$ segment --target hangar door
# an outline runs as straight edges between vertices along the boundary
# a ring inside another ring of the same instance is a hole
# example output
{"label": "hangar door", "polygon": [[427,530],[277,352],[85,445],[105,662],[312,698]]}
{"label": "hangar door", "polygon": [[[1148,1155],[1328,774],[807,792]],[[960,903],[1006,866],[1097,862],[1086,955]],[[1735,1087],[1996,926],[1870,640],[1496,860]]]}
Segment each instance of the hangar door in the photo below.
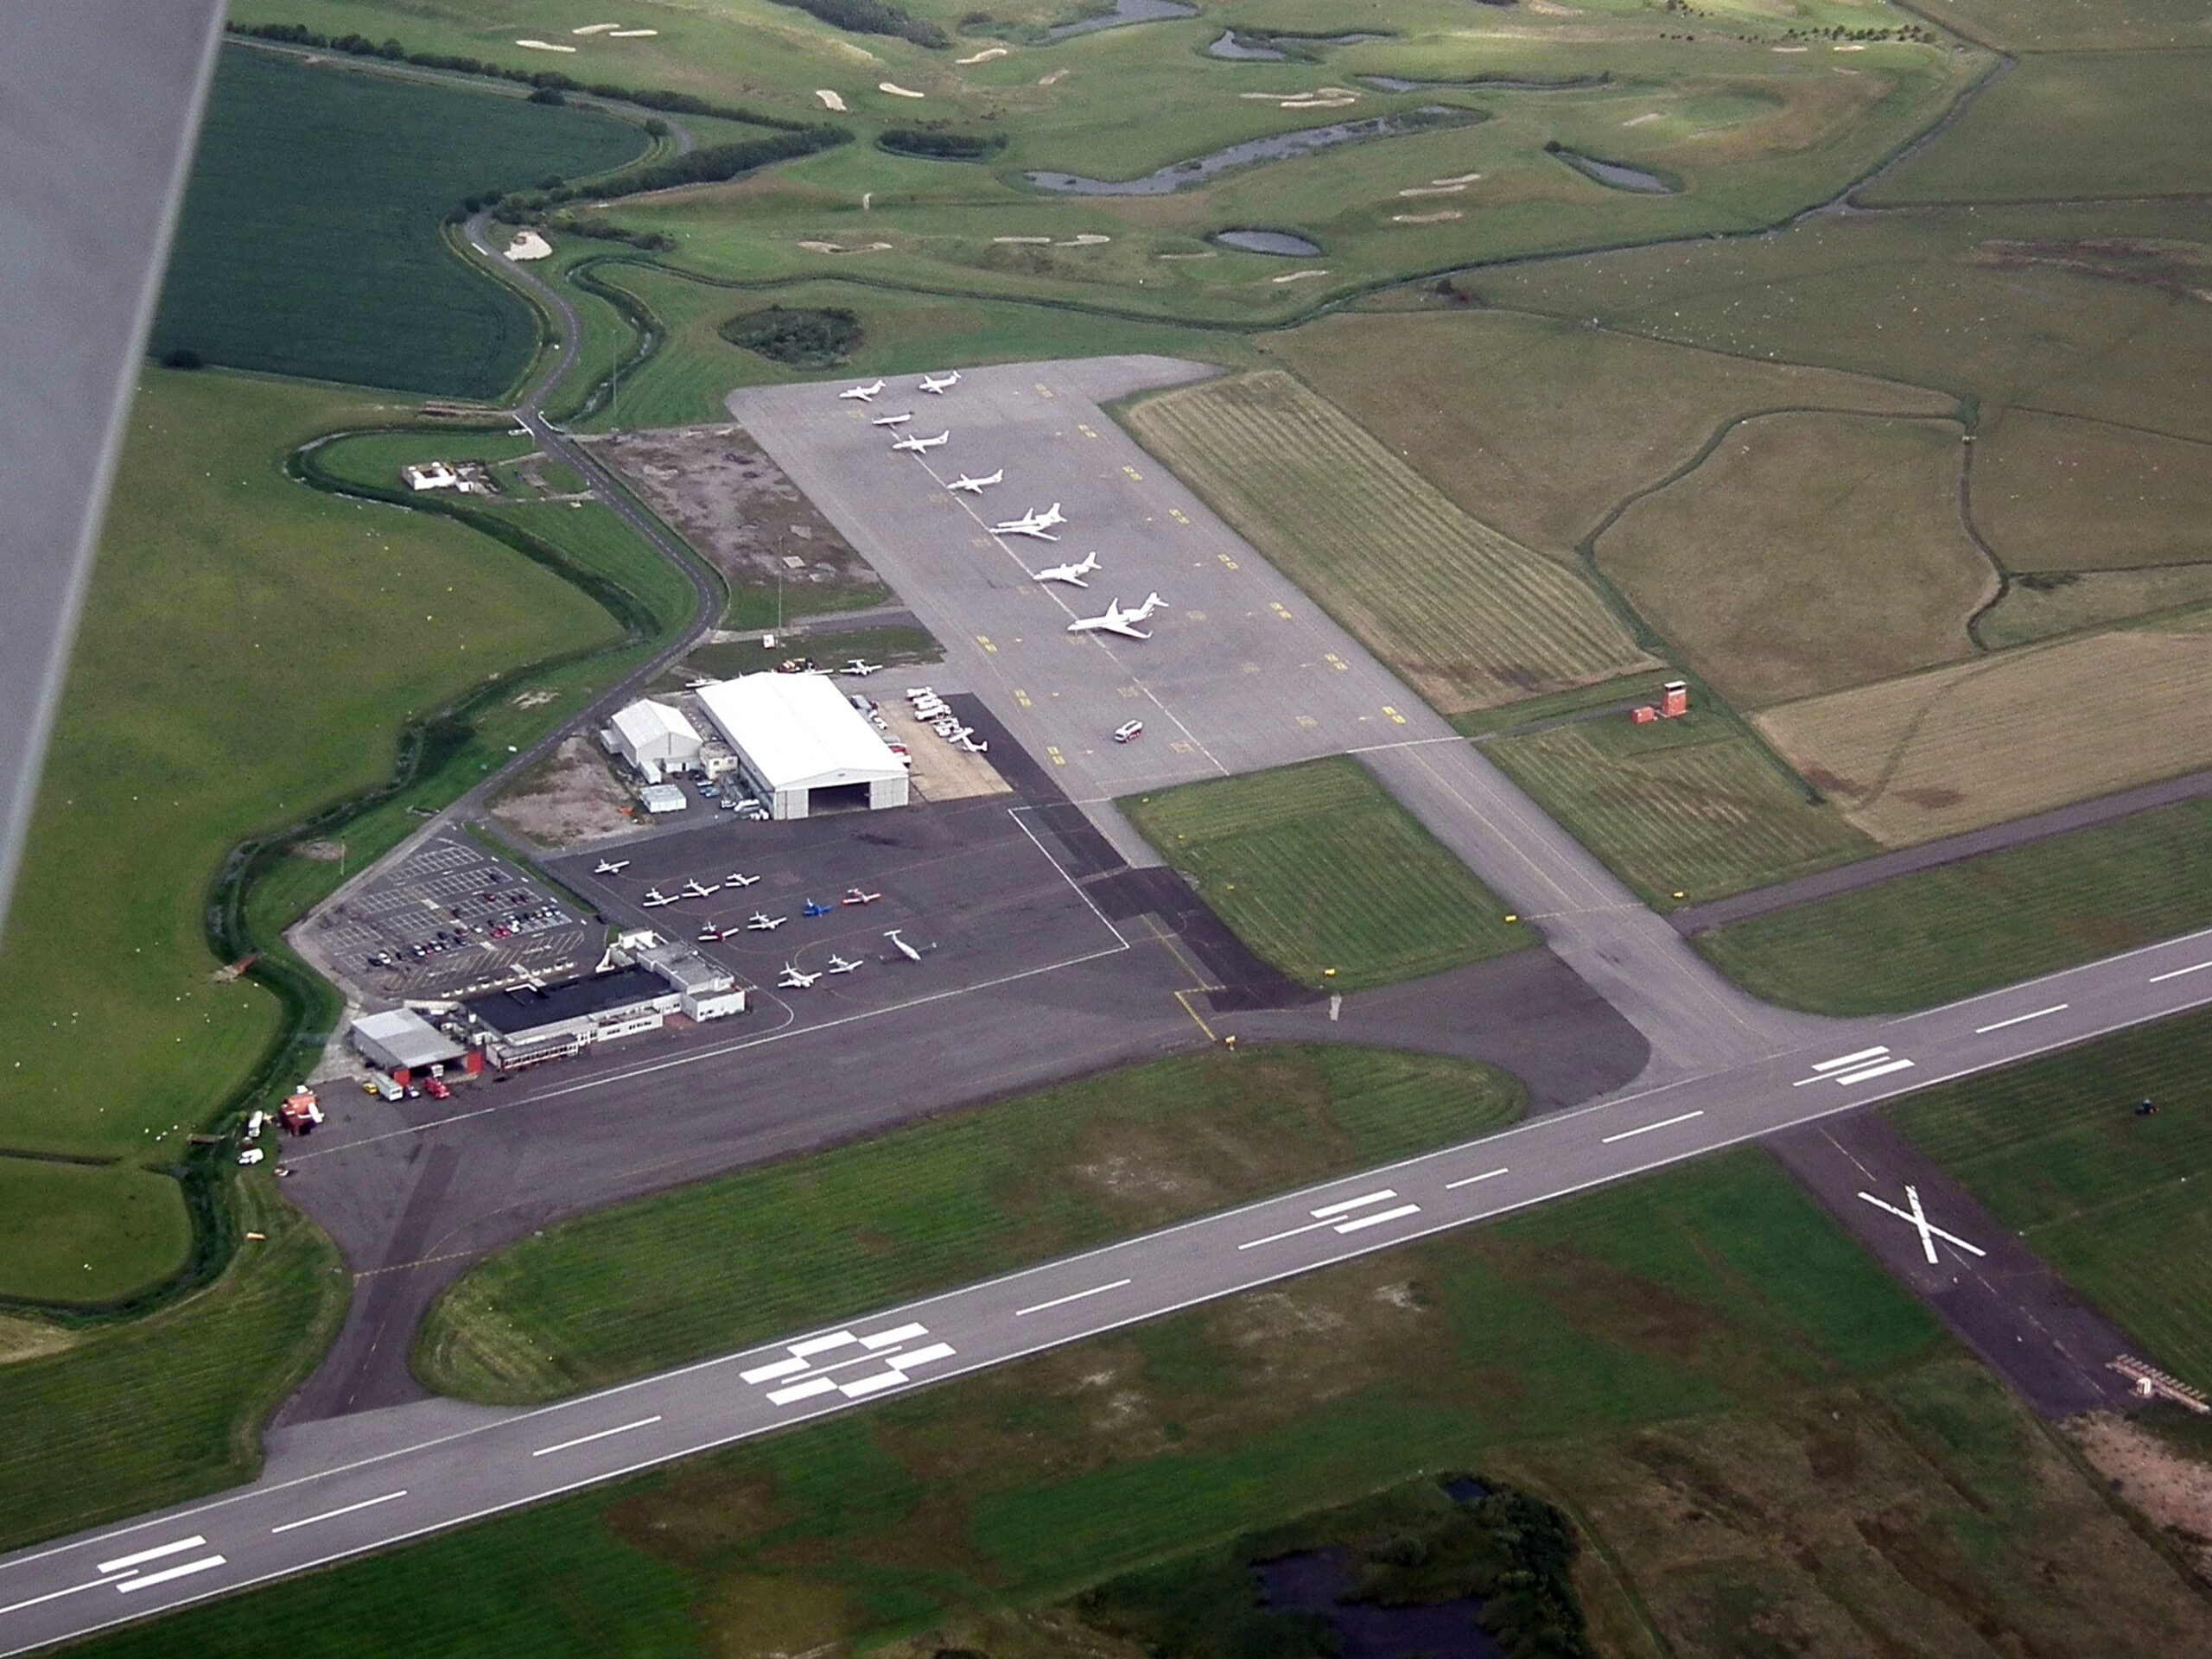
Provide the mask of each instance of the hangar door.
{"label": "hangar door", "polygon": [[869,809],[871,799],[871,784],[864,781],[841,785],[821,786],[811,789],[808,795],[808,815],[812,816],[828,812]]}

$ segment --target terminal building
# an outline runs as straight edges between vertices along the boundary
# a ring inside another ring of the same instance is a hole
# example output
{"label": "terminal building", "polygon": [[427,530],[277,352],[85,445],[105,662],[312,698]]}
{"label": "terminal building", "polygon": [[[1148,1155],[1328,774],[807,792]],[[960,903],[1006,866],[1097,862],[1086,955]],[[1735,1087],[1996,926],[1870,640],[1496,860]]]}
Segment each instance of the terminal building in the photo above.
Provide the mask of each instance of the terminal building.
{"label": "terminal building", "polygon": [[763,672],[707,685],[697,691],[700,706],[735,755],[747,787],[778,819],[803,818],[824,810],[891,808],[908,804],[908,777],[906,764],[889,749],[885,739],[828,677],[819,675]]}
{"label": "terminal building", "polygon": [[664,939],[649,929],[621,934],[610,953],[607,970],[557,983],[514,988],[466,999],[458,1011],[473,1048],[505,1071],[581,1052],[594,1044],[659,1029],[671,1014],[703,1022],[744,1012],[746,990],[733,974],[687,945]]}

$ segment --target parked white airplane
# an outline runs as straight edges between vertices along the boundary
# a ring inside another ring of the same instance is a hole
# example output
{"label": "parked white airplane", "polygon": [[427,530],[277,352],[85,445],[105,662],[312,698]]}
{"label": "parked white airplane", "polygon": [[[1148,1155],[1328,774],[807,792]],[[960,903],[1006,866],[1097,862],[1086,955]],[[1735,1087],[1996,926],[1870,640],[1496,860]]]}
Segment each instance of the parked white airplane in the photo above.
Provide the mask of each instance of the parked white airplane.
{"label": "parked white airplane", "polygon": [[919,701],[936,696],[932,687],[926,686],[909,687],[904,694],[910,701]]}
{"label": "parked white airplane", "polygon": [[933,437],[925,438],[916,435],[899,439],[891,447],[893,450],[918,453],[944,445],[949,442],[950,433],[948,429]]}
{"label": "parked white airplane", "polygon": [[597,874],[607,874],[617,873],[627,868],[631,861],[613,861],[602,859],[595,864],[594,873]]}
{"label": "parked white airplane", "polygon": [[1035,572],[1033,579],[1041,582],[1059,582],[1082,588],[1089,586],[1083,577],[1101,569],[1098,555],[1093,550],[1080,562],[1046,568]]}
{"label": "parked white airplane", "polygon": [[698,941],[703,943],[719,942],[742,930],[739,926],[718,927],[710,922],[702,925],[697,936]]}
{"label": "parked white airplane", "polygon": [[941,734],[950,742],[957,744],[973,740],[973,728],[959,723],[956,721],[950,724],[950,728]]}
{"label": "parked white airplane", "polygon": [[978,754],[987,753],[989,747],[988,740],[978,741],[969,734],[963,734],[957,740],[958,747],[967,753]]}
{"label": "parked white airplane", "polygon": [[1100,616],[1076,620],[1068,625],[1067,632],[1107,631],[1137,639],[1149,639],[1151,634],[1133,626],[1146,620],[1166,603],[1155,591],[1138,607],[1124,609],[1116,600],[1111,602],[1107,611]]}
{"label": "parked white airplane", "polygon": [[845,959],[840,956],[833,954],[829,962],[828,972],[833,975],[843,975],[855,971],[862,965],[861,962]]}
{"label": "parked white airplane", "polygon": [[944,391],[960,381],[960,372],[952,371],[941,377],[923,376],[920,382],[920,389],[926,393],[941,395]]}
{"label": "parked white airplane", "polygon": [[1025,535],[1041,540],[1056,542],[1058,538],[1046,533],[1052,527],[1066,522],[1056,501],[1044,512],[1030,510],[1019,518],[1005,521],[990,526],[991,533],[1001,535]]}
{"label": "parked white airplane", "polygon": [[845,906],[864,906],[880,900],[883,895],[880,893],[872,893],[855,887],[849,889],[841,901]]}
{"label": "parked white airplane", "polygon": [[678,902],[679,895],[667,895],[661,893],[656,887],[649,888],[641,900],[642,906],[649,908],[664,906]]}
{"label": "parked white airplane", "polygon": [[764,912],[756,912],[746,925],[747,931],[773,931],[789,919],[786,916],[770,918]]}
{"label": "parked white airplane", "polygon": [[912,410],[880,416],[873,418],[870,424],[880,427],[896,427],[910,422],[914,418]]}
{"label": "parked white airplane", "polygon": [[987,487],[1003,482],[1004,471],[1002,467],[988,475],[979,476],[963,475],[948,484],[945,487],[952,492],[963,492],[978,495]]}
{"label": "parked white airplane", "polygon": [[799,971],[794,964],[787,963],[779,984],[781,988],[810,988],[822,976],[819,970],[812,974],[805,974]]}
{"label": "parked white airplane", "polygon": [[918,963],[921,960],[920,952],[902,938],[900,930],[893,929],[887,931],[884,936],[899,953],[909,960]]}
{"label": "parked white airplane", "polygon": [[762,878],[757,875],[751,875],[733,872],[726,879],[726,885],[742,889],[756,883]]}
{"label": "parked white airplane", "polygon": [[848,676],[864,677],[880,671],[883,665],[869,664],[863,657],[849,660],[841,671]]}
{"label": "parked white airplane", "polygon": [[691,897],[704,898],[720,890],[720,884],[705,885],[701,883],[695,878],[687,880],[683,890],[684,894]]}
{"label": "parked white airplane", "polygon": [[887,383],[880,378],[866,385],[856,385],[841,391],[837,396],[842,399],[854,399],[866,403],[881,392]]}

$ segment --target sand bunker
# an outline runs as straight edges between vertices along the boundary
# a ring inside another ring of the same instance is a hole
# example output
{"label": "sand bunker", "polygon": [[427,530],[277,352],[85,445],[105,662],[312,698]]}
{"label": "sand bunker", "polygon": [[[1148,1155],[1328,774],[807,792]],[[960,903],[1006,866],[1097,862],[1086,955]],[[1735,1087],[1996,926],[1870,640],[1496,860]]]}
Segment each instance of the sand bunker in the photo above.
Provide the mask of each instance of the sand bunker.
{"label": "sand bunker", "polygon": [[1069,71],[1064,67],[1051,72],[1039,79],[1036,84],[1041,86],[1051,86],[1065,78]]}
{"label": "sand bunker", "polygon": [[1237,95],[1243,99],[1270,102],[1283,109],[1307,109],[1343,107],[1357,102],[1361,94],[1351,89],[1324,86],[1306,92],[1245,92]]}
{"label": "sand bunker", "polygon": [[887,94],[904,98],[919,99],[926,95],[920,92],[906,88],[890,81],[878,82],[878,90]]}
{"label": "sand bunker", "polygon": [[1413,198],[1462,193],[1466,187],[1463,182],[1407,188],[1400,189],[1396,194],[1402,198]]}
{"label": "sand bunker", "polygon": [[659,32],[653,29],[615,29],[607,36],[611,40],[623,40],[656,37]]}
{"label": "sand bunker", "polygon": [[572,35],[590,36],[615,30],[621,26],[616,22],[605,22],[578,27],[571,30]]}
{"label": "sand bunker", "polygon": [[1001,235],[992,238],[994,244],[1007,245],[1051,245],[1052,239],[1050,236],[1026,236]]}
{"label": "sand bunker", "polygon": [[1269,279],[1273,284],[1279,285],[1289,284],[1307,279],[1325,276],[1330,273],[1326,269],[1313,268],[1286,274]]}
{"label": "sand bunker", "polygon": [[1862,52],[1867,49],[1864,44],[1857,43],[1838,44],[1832,47],[1833,51],[1840,53],[1853,53]]}
{"label": "sand bunker", "polygon": [[1788,54],[1806,53],[1810,50],[1809,47],[1802,46],[1777,46],[1770,49],[1777,54]]}
{"label": "sand bunker", "polygon": [[965,67],[976,65],[1008,55],[1008,49],[1001,47],[995,47],[982,50],[969,56],[954,60],[957,66]]}
{"label": "sand bunker", "polygon": [[524,262],[545,258],[551,255],[553,249],[548,241],[535,231],[524,229],[517,234],[505,251],[504,257],[512,262]]}
{"label": "sand bunker", "polygon": [[1636,128],[1662,119],[1662,112],[1651,111],[1633,118],[1622,123],[1624,128]]}
{"label": "sand bunker", "polygon": [[1078,234],[1071,238],[1052,244],[1063,247],[1085,247],[1100,245],[1110,243],[1112,238],[1109,235],[1087,232]]}
{"label": "sand bunker", "polygon": [[1157,257],[1163,261],[1181,261],[1209,259],[1218,257],[1217,251],[1187,252],[1162,252]]}
{"label": "sand bunker", "polygon": [[1464,217],[1462,211],[1456,209],[1446,209],[1422,214],[1393,214],[1391,222],[1406,225],[1424,225],[1459,219]]}
{"label": "sand bunker", "polygon": [[847,105],[840,94],[834,90],[825,89],[817,89],[814,95],[827,109],[837,112],[846,112]]}
{"label": "sand bunker", "polygon": [[1277,106],[1285,110],[1332,109],[1346,107],[1356,102],[1356,98],[1319,98],[1284,99]]}
{"label": "sand bunker", "polygon": [[567,54],[574,54],[579,49],[572,45],[553,43],[533,39],[519,39],[515,41],[516,46],[526,48]]}
{"label": "sand bunker", "polygon": [[887,242],[879,241],[859,246],[848,247],[834,242],[813,239],[804,239],[798,243],[798,246],[808,251],[832,255],[857,254],[891,250],[893,245]]}
{"label": "sand bunker", "polygon": [[1480,171],[1432,179],[1429,183],[1437,186],[1463,185],[1479,181],[1484,175]]}

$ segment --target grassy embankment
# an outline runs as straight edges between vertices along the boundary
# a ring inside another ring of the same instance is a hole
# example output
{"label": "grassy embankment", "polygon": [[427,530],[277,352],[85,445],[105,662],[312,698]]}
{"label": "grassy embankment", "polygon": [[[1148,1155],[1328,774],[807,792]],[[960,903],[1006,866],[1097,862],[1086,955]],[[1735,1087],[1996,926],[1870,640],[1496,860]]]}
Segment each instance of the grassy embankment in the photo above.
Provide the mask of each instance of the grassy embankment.
{"label": "grassy embankment", "polygon": [[[893,1642],[900,1659],[963,1645],[1010,1659],[1087,1652],[1136,1659],[1084,1632],[1080,1605],[1050,1605],[1087,1586],[1442,1469],[1470,1467],[1535,1490],[1567,1510],[1586,1535],[1579,1585],[1603,1652],[1702,1659],[1773,1651],[1779,1631],[1802,1650],[2045,1654],[2056,1659],[2167,1655],[2212,1643],[2212,1624],[2196,1592],[2116,1513],[2075,1462],[1764,1158],[1745,1151],[1200,1308],[626,1483],[119,1633],[87,1650],[105,1658],[190,1649],[297,1659],[431,1649],[450,1656],[759,1653]],[[836,1206],[815,1202],[776,1243],[807,1249]],[[629,1281],[631,1294],[669,1279],[664,1257]],[[715,1287],[695,1263],[671,1299]],[[743,1205],[699,1214],[718,1235]]]}
{"label": "grassy embankment", "polygon": [[1199,895],[1255,953],[1302,984],[1348,992],[1432,973],[1540,943],[1531,930],[1504,922],[1505,907],[1352,760],[1338,758],[1179,787],[1121,803],[1132,822],[1175,868],[1195,880]]}
{"label": "grassy embankment", "polygon": [[1465,1139],[1509,1122],[1520,1110],[1517,1087],[1489,1068],[1376,1051],[1326,1048],[1171,1059],[966,1113],[785,1164],[734,1174],[568,1224],[499,1253],[467,1274],[431,1311],[416,1348],[417,1373],[446,1392],[508,1402],[550,1398],[1018,1267],[1359,1166]]}
{"label": "grassy embankment", "polygon": [[599,113],[300,63],[234,46],[221,55],[152,340],[156,354],[190,348],[211,362],[321,379],[475,398],[495,398],[519,378],[538,351],[538,317],[518,293],[468,268],[448,249],[442,216],[468,195],[519,188],[550,174],[583,178],[639,156],[650,142],[640,130]]}

